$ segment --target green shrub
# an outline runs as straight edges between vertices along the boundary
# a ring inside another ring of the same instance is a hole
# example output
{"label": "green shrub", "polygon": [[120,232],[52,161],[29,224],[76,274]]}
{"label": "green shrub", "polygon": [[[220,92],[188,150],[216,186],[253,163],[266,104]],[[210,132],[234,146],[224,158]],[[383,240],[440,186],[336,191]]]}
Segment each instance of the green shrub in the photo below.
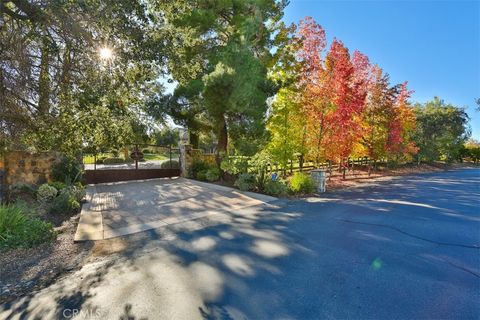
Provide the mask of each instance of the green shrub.
{"label": "green shrub", "polygon": [[62,182],[56,181],[52,182],[49,182],[48,185],[54,187],[59,192],[66,187],[66,184]]}
{"label": "green shrub", "polygon": [[54,199],[49,211],[54,214],[70,215],[76,212],[80,209],[80,204],[78,200],[77,201],[78,195],[70,188],[66,188]]}
{"label": "green shrub", "polygon": [[302,172],[297,172],[291,177],[290,182],[290,190],[294,193],[306,193],[304,194],[313,193],[315,190],[315,186],[313,181],[309,175]]}
{"label": "green shrub", "polygon": [[205,161],[197,159],[194,159],[190,167],[190,176],[199,180],[198,175],[199,172],[208,170],[211,166],[210,164]]}
{"label": "green shrub", "polygon": [[43,221],[35,217],[24,211],[21,207],[14,205],[0,205],[0,249],[8,249],[18,247],[31,247],[53,239],[55,238],[55,233],[52,224]]}
{"label": "green shrub", "polygon": [[105,156],[100,156],[102,157],[98,157],[96,160],[96,164],[104,164],[104,160],[108,158]]}
{"label": "green shrub", "polygon": [[18,184],[19,183],[15,184],[12,184],[9,188],[9,192],[12,193],[27,193],[33,195],[36,193],[36,186],[32,184],[26,184],[22,183]]}
{"label": "green shrub", "polygon": [[195,178],[198,180],[202,181],[206,181],[207,179],[207,175],[208,169],[206,170],[202,170],[197,172]]}
{"label": "green shrub", "polygon": [[240,173],[238,177],[234,184],[238,188],[243,191],[250,191],[255,189],[256,183],[256,179],[255,175],[248,173]]}
{"label": "green shrub", "polygon": [[275,196],[283,195],[287,193],[288,191],[288,187],[284,182],[280,180],[276,180],[274,181],[270,179],[264,183],[264,192],[267,194]]}
{"label": "green shrub", "polygon": [[180,168],[180,164],[179,161],[175,160],[167,160],[169,161],[162,162],[160,166],[163,169],[170,169],[170,168],[174,169],[178,169]]}
{"label": "green shrub", "polygon": [[[80,185],[69,186],[70,192],[77,201],[78,202],[80,203],[86,195],[86,189],[84,186]],[[63,189],[62,192],[65,192],[65,189]]]}
{"label": "green shrub", "polygon": [[57,195],[58,191],[55,187],[51,186],[48,184],[43,184],[38,188],[37,193],[37,199],[40,203],[44,204],[49,202],[54,199]]}
{"label": "green shrub", "polygon": [[19,199],[23,199],[34,200],[36,199],[36,191],[37,189],[35,185],[30,184],[26,184],[20,183],[22,184],[14,184],[8,187],[8,197],[11,202],[15,201]]}
{"label": "green shrub", "polygon": [[221,169],[226,172],[230,174],[235,175],[242,173],[247,173],[248,167],[248,163],[249,157],[237,156],[228,156],[221,160],[222,161],[220,165]]}
{"label": "green shrub", "polygon": [[205,174],[206,180],[210,182],[216,181],[220,179],[220,170],[216,167],[211,167],[213,168],[208,169]]}
{"label": "green shrub", "polygon": [[[211,168],[211,166],[208,162],[201,160],[197,159],[193,159],[191,167],[190,165],[190,173],[189,171],[190,176],[196,179],[201,180],[206,180],[206,171]],[[204,179],[199,178],[199,174]]]}
{"label": "green shrub", "polygon": [[61,161],[53,166],[52,171],[52,175],[55,181],[58,181],[67,183],[73,183],[81,180],[82,176],[82,171],[81,164],[75,159],[71,157],[64,157]]}
{"label": "green shrub", "polygon": [[116,157],[112,157],[110,158],[106,158],[103,160],[103,164],[116,164],[129,162],[122,158]]}
{"label": "green shrub", "polygon": [[114,149],[110,152],[113,156],[113,158],[118,158],[119,156],[119,150],[115,149]]}

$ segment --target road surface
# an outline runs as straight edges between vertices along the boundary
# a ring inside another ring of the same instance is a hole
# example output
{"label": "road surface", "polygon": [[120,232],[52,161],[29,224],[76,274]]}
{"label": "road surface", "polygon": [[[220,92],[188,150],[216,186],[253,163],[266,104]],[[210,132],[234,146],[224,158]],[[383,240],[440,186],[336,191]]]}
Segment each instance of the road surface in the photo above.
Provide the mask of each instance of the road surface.
{"label": "road surface", "polygon": [[30,318],[105,319],[221,319],[359,319],[480,319],[480,216],[478,204],[480,197],[480,170],[471,169],[404,177],[378,186],[328,194],[319,198],[271,203],[207,217],[124,237],[98,242],[96,255],[81,270],[68,274],[46,289],[14,302],[0,307],[0,318],[11,319]]}

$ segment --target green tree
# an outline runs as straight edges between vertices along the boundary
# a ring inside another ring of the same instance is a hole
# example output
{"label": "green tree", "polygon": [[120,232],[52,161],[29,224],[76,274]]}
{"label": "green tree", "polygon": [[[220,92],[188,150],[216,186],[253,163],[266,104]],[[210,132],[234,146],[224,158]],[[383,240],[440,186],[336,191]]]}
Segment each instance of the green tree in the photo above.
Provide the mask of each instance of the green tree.
{"label": "green tree", "polygon": [[414,140],[419,150],[417,156],[418,162],[423,161],[429,161],[442,160],[451,161],[457,159],[460,152],[465,142],[471,133],[468,124],[469,118],[464,109],[446,103],[438,97],[434,97],[434,99],[423,104],[417,104],[415,110],[417,121],[417,126],[414,136]]}
{"label": "green tree", "polygon": [[177,146],[179,141],[179,134],[177,129],[169,127],[170,126],[164,126],[161,130],[157,131],[154,135],[155,142],[157,145],[164,146]]}
{"label": "green tree", "polygon": [[275,63],[271,69],[270,74],[271,80],[280,88],[272,101],[267,124],[267,128],[270,135],[270,140],[267,148],[274,162],[278,163],[285,173],[288,168],[289,162],[297,159],[306,153],[305,146],[305,117],[301,103],[301,92],[303,89],[299,79],[302,68],[302,64],[297,60],[297,52],[300,45],[299,39],[295,37],[295,25],[287,27],[283,25],[276,37],[275,43],[278,48],[274,55]]}
{"label": "green tree", "polygon": [[467,157],[476,164],[479,162],[480,158],[480,141],[479,141],[475,139],[470,139],[465,143],[464,152],[461,156]]}
{"label": "green tree", "polygon": [[[55,149],[69,153],[73,153],[86,143],[99,140],[112,141],[111,137],[98,138],[90,135],[117,132],[123,136],[126,143],[133,137],[125,132],[134,132],[132,127],[146,98],[153,91],[159,91],[159,86],[155,81],[162,65],[162,43],[151,36],[159,25],[157,17],[150,14],[146,3],[133,0],[112,1],[114,0],[60,1],[49,0],[39,1],[12,0],[0,2],[0,98],[2,102],[0,127],[2,140],[7,145],[18,147],[22,145],[36,149]],[[114,58],[108,61],[101,62],[98,55],[99,49],[106,46],[111,47]]]}
{"label": "green tree", "polygon": [[255,153],[260,141],[266,139],[264,130],[267,98],[273,95],[274,91],[267,78],[268,67],[272,60],[271,50],[273,46],[272,34],[276,29],[286,2],[277,2],[273,0],[236,0],[226,1],[218,0],[210,1],[204,0],[171,2],[157,0],[158,10],[163,10],[167,23],[164,36],[171,45],[168,62],[169,72],[180,86],[195,90],[184,96],[189,101],[183,105],[196,117],[200,117],[208,121],[218,140],[217,151],[222,154],[233,148],[243,153]]}
{"label": "green tree", "polygon": [[198,148],[200,135],[211,132],[212,127],[206,115],[206,110],[198,93],[202,85],[201,80],[191,81],[185,85],[178,85],[172,94],[164,95],[159,94],[152,96],[146,105],[146,109],[147,113],[158,121],[162,121],[170,117],[178,125],[188,128],[190,142],[194,148]]}

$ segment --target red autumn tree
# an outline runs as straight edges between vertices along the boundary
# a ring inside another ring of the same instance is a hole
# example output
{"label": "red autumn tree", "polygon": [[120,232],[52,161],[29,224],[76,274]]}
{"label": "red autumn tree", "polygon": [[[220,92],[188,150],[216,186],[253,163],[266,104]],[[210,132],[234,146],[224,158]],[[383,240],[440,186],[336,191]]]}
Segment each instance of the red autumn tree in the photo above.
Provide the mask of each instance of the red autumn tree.
{"label": "red autumn tree", "polygon": [[416,117],[408,101],[413,91],[408,90],[406,81],[400,85],[400,90],[393,106],[393,116],[389,125],[388,142],[387,140],[386,150],[390,156],[397,157],[416,154],[419,150],[410,139],[416,124]]}
{"label": "red autumn tree", "polygon": [[371,71],[371,67],[368,58],[359,52],[355,52],[351,59],[347,48],[338,40],[334,39],[325,61],[325,78],[327,82],[331,82],[330,87],[333,89],[331,102],[334,106],[334,110],[329,116],[328,120],[331,128],[331,132],[326,143],[326,154],[329,159],[338,161],[341,167],[345,167],[346,161],[351,154],[356,144],[362,136],[362,129],[360,118],[365,106],[365,99],[367,95]]}
{"label": "red autumn tree", "polygon": [[396,100],[398,88],[390,86],[389,75],[384,73],[381,68],[375,65],[372,71],[373,78],[369,85],[367,99],[364,111],[362,116],[363,134],[361,143],[365,150],[365,154],[371,159],[376,160],[382,157],[386,156],[386,148],[388,141],[390,126],[394,113],[393,107]]}

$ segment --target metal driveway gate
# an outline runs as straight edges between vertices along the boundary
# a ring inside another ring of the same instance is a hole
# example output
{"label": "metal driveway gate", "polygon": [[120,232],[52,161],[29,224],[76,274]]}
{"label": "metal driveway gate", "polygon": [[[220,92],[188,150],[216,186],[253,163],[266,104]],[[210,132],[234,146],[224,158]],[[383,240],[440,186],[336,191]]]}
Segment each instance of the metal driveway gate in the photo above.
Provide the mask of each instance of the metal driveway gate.
{"label": "metal driveway gate", "polygon": [[179,149],[168,146],[146,145],[133,145],[106,151],[89,152],[83,153],[83,162],[85,170],[85,179],[88,184],[92,184],[123,181],[148,179],[180,176],[180,162]]}

